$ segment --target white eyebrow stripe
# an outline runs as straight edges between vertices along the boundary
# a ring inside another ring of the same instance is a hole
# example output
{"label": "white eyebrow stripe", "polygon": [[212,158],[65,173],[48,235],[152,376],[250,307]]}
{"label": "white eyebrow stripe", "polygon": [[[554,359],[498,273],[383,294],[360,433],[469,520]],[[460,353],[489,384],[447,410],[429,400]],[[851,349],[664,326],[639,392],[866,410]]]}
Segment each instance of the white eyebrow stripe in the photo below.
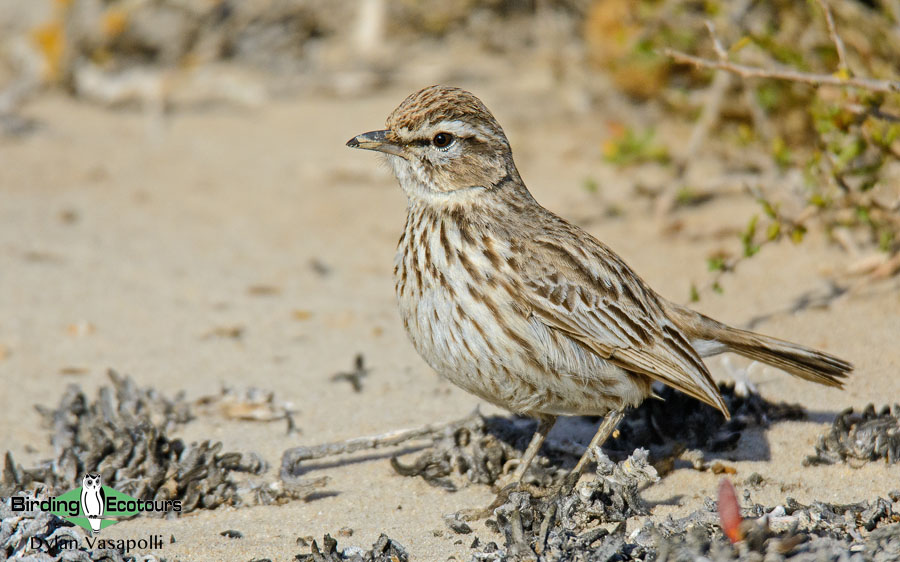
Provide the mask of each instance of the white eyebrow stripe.
{"label": "white eyebrow stripe", "polygon": [[443,120],[424,129],[429,137],[441,132],[446,132],[462,138],[467,137],[477,137],[482,139],[486,138],[484,132],[479,128],[475,127],[468,123],[458,120],[450,120],[452,121]]}
{"label": "white eyebrow stripe", "polygon": [[417,143],[428,144],[436,134],[442,132],[449,133],[459,138],[473,138],[481,142],[485,142],[502,139],[488,126],[476,125],[457,119],[443,120],[425,125],[414,132],[406,127],[399,129],[395,132],[403,143]]}

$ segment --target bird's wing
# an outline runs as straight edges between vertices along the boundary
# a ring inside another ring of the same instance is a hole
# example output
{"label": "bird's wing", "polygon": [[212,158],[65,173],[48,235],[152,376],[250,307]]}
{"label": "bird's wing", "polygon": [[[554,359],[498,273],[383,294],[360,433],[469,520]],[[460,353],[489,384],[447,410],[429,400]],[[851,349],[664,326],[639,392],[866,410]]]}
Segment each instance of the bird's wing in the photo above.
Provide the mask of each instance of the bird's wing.
{"label": "bird's wing", "polygon": [[522,282],[532,314],[548,327],[562,332],[605,359],[626,370],[642,374],[671,386],[720,410],[728,417],[728,411],[706,367],[683,333],[665,314],[656,295],[619,257],[594,238],[586,242],[582,233],[579,246],[567,245],[556,240],[536,238],[529,244],[535,251],[533,256],[524,256],[519,270],[523,273]]}

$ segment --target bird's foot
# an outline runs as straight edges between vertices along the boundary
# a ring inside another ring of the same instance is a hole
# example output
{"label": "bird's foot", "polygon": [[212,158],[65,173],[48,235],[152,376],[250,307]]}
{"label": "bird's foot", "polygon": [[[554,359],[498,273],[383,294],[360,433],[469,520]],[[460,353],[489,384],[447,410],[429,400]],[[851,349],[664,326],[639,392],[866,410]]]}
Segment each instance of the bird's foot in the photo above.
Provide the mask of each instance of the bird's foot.
{"label": "bird's foot", "polygon": [[508,501],[511,494],[517,492],[527,492],[534,498],[542,498],[551,495],[555,489],[541,487],[519,481],[514,481],[502,486],[495,497],[488,505],[478,508],[466,509],[459,512],[462,519],[468,521],[472,521],[486,518],[491,516],[496,509],[504,504]]}
{"label": "bird's foot", "polygon": [[519,490],[522,486],[522,482],[513,482],[502,487],[494,499],[488,505],[478,508],[465,509],[460,511],[460,515],[463,520],[472,521],[486,518],[491,516],[494,510],[504,504],[508,499],[510,494]]}

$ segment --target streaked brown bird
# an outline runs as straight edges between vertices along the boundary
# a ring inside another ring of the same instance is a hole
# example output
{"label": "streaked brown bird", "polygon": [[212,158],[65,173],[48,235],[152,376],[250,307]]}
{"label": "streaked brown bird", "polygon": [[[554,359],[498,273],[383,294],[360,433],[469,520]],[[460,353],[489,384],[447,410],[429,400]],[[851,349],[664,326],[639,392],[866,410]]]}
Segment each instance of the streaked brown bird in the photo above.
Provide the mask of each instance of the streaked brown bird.
{"label": "streaked brown bird", "polygon": [[384,153],[409,201],[406,225],[399,240],[394,269],[397,297],[403,324],[417,351],[435,371],[469,392],[506,409],[538,418],[539,426],[511,479],[520,482],[558,415],[597,415],[606,417],[574,472],[580,474],[594,449],[611,434],[627,407],[636,406],[652,395],[651,384],[658,380],[719,409],[727,419],[730,415],[701,357],[730,351],[779,368],[804,379],[838,388],[853,366],[842,359],[794,343],[731,327],[658,296],[620,257],[594,237],[542,207],[527,190],[514,163],[509,143],[498,121],[476,96],[459,88],[432,86],[408,96],[387,119],[386,129],[356,135],[347,146]]}

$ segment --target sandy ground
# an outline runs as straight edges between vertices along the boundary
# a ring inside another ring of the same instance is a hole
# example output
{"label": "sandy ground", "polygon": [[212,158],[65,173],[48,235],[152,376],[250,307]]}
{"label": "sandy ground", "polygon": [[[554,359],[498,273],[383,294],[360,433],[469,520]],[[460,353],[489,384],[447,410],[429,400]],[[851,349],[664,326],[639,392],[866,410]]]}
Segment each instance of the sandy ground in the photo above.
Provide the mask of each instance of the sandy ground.
{"label": "sandy ground", "polygon": [[[375,129],[412,88],[397,86],[369,97],[341,99],[326,96],[281,100],[253,110],[216,107],[176,112],[156,131],[140,112],[108,110],[47,94],[26,108],[43,125],[35,135],[0,141],[0,345],[6,350],[0,362],[0,451],[12,450],[25,466],[51,454],[33,404],[55,405],[66,384],[76,382],[93,393],[111,367],[170,394],[183,390],[191,398],[217,393],[221,386],[267,388],[295,406],[300,433],[285,437],[284,423],[237,422],[202,416],[184,428],[186,439],[220,439],[227,450],[258,451],[276,467],[284,449],[462,417],[479,401],[438,378],[415,353],[402,330],[395,307],[391,275],[393,253],[405,211],[403,195],[374,155],[345,149],[344,142],[356,133]],[[744,435],[736,450],[721,456],[737,469],[736,483],[756,471],[766,479],[752,499],[771,506],[785,500],[847,502],[872,499],[900,486],[900,468],[881,465],[802,468],[801,462],[834,415],[846,407],[900,400],[900,293],[895,282],[876,283],[825,308],[783,314],[800,295],[825,290],[825,279],[848,261],[845,254],[814,233],[799,250],[787,244],[768,248],[726,281],[724,295],[707,294],[698,307],[719,319],[739,325],[760,314],[774,313],[758,330],[819,347],[853,361],[858,369],[843,392],[815,386],[758,365],[748,375],[767,398],[800,402],[810,410],[810,421],[783,423]],[[512,84],[463,83],[484,99],[508,130],[523,177],[540,202],[563,216],[574,217],[614,248],[661,293],[684,303],[691,283],[706,281],[705,259],[713,250],[737,247],[737,239],[697,236],[723,226],[743,225],[756,209],[751,201],[730,196],[680,213],[685,227],[677,234],[662,234],[646,202],[634,199],[626,174],[601,162],[600,147],[608,114],[568,117],[540,109],[557,103],[553,94],[518,93]],[[441,515],[485,503],[492,493],[481,485],[450,493],[393,473],[386,451],[323,463],[311,474],[331,477],[323,498],[284,505],[196,512],[177,520],[138,518],[103,531],[108,539],[164,534],[166,546],[158,555],[185,560],[285,560],[309,550],[296,545],[296,537],[352,530],[339,544],[369,547],[382,531],[403,544],[417,560],[467,559],[472,536],[453,536]],[[644,491],[656,517],[693,510],[714,493],[719,477],[682,467]],[[349,369],[358,352],[373,369],[360,394],[329,380],[333,373]],[[621,218],[604,218],[599,200],[616,202],[625,211]],[[242,327],[240,339],[210,335],[221,327]],[[580,187],[588,175],[600,181],[600,198]],[[482,541],[502,541],[480,522],[473,526]],[[718,379],[733,376],[718,358],[710,362]],[[225,529],[241,530],[243,539],[222,538]],[[66,367],[84,369],[81,375],[61,374]],[[329,268],[325,276],[310,265],[315,261]]]}

